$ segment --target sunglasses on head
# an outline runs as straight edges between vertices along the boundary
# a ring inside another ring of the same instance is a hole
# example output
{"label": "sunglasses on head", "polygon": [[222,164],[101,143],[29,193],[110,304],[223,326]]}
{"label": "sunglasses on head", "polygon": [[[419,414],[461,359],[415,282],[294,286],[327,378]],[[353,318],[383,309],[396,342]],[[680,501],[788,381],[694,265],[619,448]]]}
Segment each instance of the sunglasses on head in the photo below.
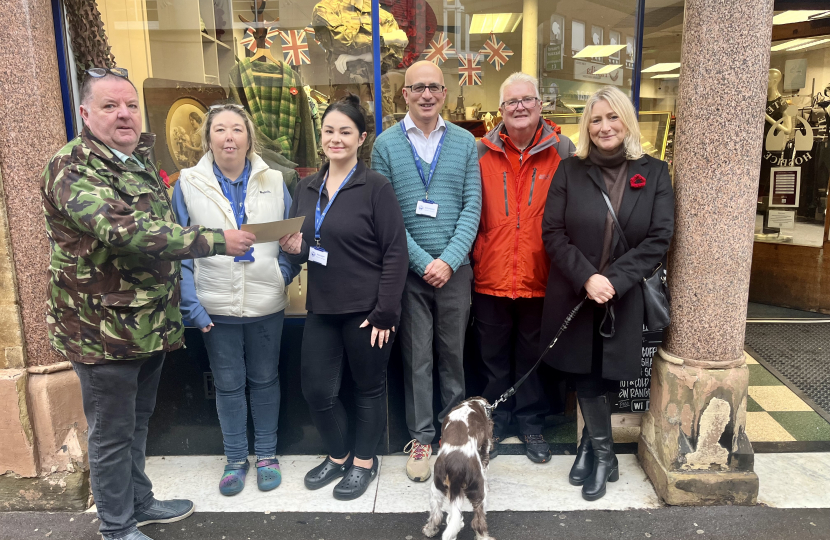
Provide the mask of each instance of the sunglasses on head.
{"label": "sunglasses on head", "polygon": [[104,77],[108,74],[123,78],[128,78],[128,70],[125,68],[113,67],[115,68],[101,68],[97,67],[85,70],[86,74],[94,78],[100,78]]}
{"label": "sunglasses on head", "polygon": [[219,104],[211,105],[208,109],[212,111],[220,109],[226,109],[231,108],[240,110],[244,110],[244,106],[239,104],[231,103],[226,103],[224,104]]}

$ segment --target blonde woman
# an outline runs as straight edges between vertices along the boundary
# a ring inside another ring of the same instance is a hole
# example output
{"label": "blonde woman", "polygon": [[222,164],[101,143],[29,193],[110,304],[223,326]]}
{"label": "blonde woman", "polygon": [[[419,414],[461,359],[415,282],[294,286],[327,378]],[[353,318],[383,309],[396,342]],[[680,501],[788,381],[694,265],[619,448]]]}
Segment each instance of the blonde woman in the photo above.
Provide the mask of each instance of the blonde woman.
{"label": "blonde woman", "polygon": [[[548,195],[542,226],[543,243],[552,262],[546,289],[541,343],[547,345],[570,310],[587,295],[588,300],[557,344],[555,354],[547,355],[547,362],[568,377],[575,388],[585,425],[576,459],[569,478],[571,485],[582,485],[582,495],[587,501],[604,497],[607,481],[616,481],[620,475],[613,449],[608,392],[622,380],[632,380],[640,376],[644,309],[640,281],[664,260],[673,233],[674,219],[674,199],[667,164],[645,154],[640,143],[640,131],[634,109],[628,97],[615,87],[603,87],[589,98],[580,121],[576,155],[563,161],[555,173]],[[608,198],[625,235],[625,242],[621,241],[604,196]]]}
{"label": "blonde woman", "polygon": [[[253,420],[258,488],[264,492],[275,488],[281,483],[281,471],[276,455],[280,394],[278,367],[284,310],[288,303],[287,286],[299,271],[299,266],[290,264],[285,258],[277,242],[256,244],[242,257],[217,256],[195,261],[183,261],[181,314],[202,331],[216,390],[216,402],[227,461],[219,486],[222,495],[235,495],[243,489],[249,465],[248,458],[246,385],[249,392]],[[266,223],[286,218],[292,202],[280,172],[269,169],[257,153],[254,127],[250,116],[240,105],[224,104],[211,107],[202,125],[202,149],[205,153],[196,166],[183,170],[174,190],[173,204],[179,223],[238,229],[245,223]]]}

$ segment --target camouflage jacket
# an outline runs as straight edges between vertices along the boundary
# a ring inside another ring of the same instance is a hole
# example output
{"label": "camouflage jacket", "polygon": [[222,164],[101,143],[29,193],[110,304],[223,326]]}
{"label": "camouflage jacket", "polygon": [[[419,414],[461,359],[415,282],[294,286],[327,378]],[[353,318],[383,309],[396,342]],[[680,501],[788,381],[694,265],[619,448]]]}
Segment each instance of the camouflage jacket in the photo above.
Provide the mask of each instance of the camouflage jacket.
{"label": "camouflage jacket", "polygon": [[82,134],[68,143],[51,159],[42,175],[41,190],[47,233],[51,247],[47,300],[47,324],[51,346],[69,360],[86,363],[136,359],[179,348],[182,343],[183,328],[180,310],[180,260],[225,253],[224,232],[199,226],[183,227],[176,224],[167,193],[148,155],[156,139],[154,134],[142,133],[135,153],[145,165],[146,170],[131,161],[123,163],[85,127]]}

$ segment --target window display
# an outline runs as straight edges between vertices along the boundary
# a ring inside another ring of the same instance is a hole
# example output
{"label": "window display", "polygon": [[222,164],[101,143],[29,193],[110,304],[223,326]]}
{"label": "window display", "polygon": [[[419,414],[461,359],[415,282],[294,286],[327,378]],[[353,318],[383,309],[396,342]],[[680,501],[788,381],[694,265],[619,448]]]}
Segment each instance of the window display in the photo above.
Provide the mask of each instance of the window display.
{"label": "window display", "polygon": [[[525,66],[539,78],[545,113],[570,126],[572,114],[578,114],[588,96],[603,85],[614,84],[630,94],[635,55],[636,0],[623,0],[611,8],[591,0],[554,4],[507,0],[492,6],[468,0],[379,0],[380,56],[372,54],[372,0],[97,0],[104,29],[119,66],[127,69],[140,92],[146,129],[159,135],[154,158],[175,183],[179,170],[192,166],[202,157],[198,132],[207,109],[216,102],[233,101],[244,106],[254,119],[263,160],[272,168],[281,171],[289,188],[321,166],[319,119],[329,103],[351,93],[358,95],[368,115],[369,134],[359,156],[368,163],[375,135],[375,115],[380,113],[384,130],[407,114],[401,94],[406,68],[421,59],[432,61],[442,69],[448,94],[442,116],[481,137],[499,123],[499,87],[506,77]],[[291,285],[292,301],[287,313],[303,313],[302,275]],[[665,139],[643,130],[658,155],[665,155]],[[382,110],[375,111],[376,92],[381,92]],[[535,32],[523,27],[529,20],[536,27]]]}
{"label": "window display", "polygon": [[[762,82],[767,86],[767,103],[763,115],[765,119],[762,137],[762,150],[755,232],[755,241],[822,247],[824,239],[828,185],[830,178],[830,144],[827,131],[827,108],[830,102],[830,60],[830,35],[806,37],[772,42],[768,79]],[[646,2],[643,62],[640,90],[640,111],[668,110],[676,113],[676,101],[681,67],[680,54],[683,24],[683,0],[676,0],[668,5],[653,6]],[[774,199],[783,197],[796,201],[783,208]],[[669,144],[665,160],[671,162],[671,148]],[[782,179],[772,189],[777,175]],[[773,24],[778,25],[782,18],[776,17]],[[727,112],[722,121],[730,121]],[[789,15],[802,13],[790,11]]]}
{"label": "window display", "polygon": [[827,35],[773,42],[768,80],[762,155],[755,233],[756,241],[794,244],[819,247],[823,245],[828,191],[830,180],[830,144],[827,131],[827,108],[830,104],[830,41]]}

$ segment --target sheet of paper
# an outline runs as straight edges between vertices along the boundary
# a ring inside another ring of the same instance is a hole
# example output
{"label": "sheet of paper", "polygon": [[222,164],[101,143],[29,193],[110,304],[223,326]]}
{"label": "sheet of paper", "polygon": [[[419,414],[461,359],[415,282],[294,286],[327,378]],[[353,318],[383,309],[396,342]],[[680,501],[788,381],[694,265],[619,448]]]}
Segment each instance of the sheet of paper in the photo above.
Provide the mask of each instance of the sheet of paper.
{"label": "sheet of paper", "polygon": [[288,234],[299,232],[304,221],[305,216],[273,222],[257,224],[243,224],[240,228],[244,231],[253,233],[256,237],[256,243],[260,243],[277,241],[282,237]]}
{"label": "sheet of paper", "polygon": [[791,230],[795,228],[795,217],[796,211],[776,210],[769,209],[768,214],[767,226],[770,228],[785,229],[789,229]]}

